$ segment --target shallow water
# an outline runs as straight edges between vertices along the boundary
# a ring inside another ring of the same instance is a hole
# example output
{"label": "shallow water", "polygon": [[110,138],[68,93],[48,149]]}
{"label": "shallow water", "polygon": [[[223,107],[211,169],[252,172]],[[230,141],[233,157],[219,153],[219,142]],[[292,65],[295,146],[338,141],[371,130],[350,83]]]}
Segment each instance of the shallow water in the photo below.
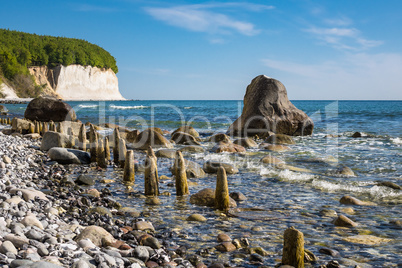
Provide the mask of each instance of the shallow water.
{"label": "shallow water", "polygon": [[[189,203],[189,197],[177,198],[172,180],[161,181],[160,191],[171,195],[160,195],[161,205],[152,205],[141,195],[144,189],[143,174],[137,172],[135,184],[130,188],[122,184],[122,170],[109,168],[104,172],[97,172],[98,177],[113,178],[117,181],[108,185],[97,183],[98,188],[109,187],[117,200],[125,206],[134,207],[141,212],[143,217],[153,222],[160,235],[168,237],[172,248],[176,245],[188,247],[188,252],[202,252],[208,260],[220,260],[239,266],[250,266],[248,259],[237,258],[231,253],[220,253],[212,250],[207,254],[205,249],[217,246],[216,237],[222,231],[234,238],[247,237],[252,247],[261,246],[269,253],[264,259],[264,264],[272,266],[280,262],[284,229],[292,225],[304,233],[306,246],[320,259],[317,264],[324,264],[333,258],[319,252],[319,248],[326,247],[339,251],[342,258],[335,258],[348,264],[343,258],[379,267],[398,267],[402,262],[400,256],[402,249],[401,227],[389,223],[394,220],[401,220],[402,202],[402,191],[383,186],[377,186],[377,181],[389,181],[401,185],[402,177],[401,155],[402,151],[402,101],[343,101],[339,102],[325,101],[293,101],[295,105],[306,112],[315,122],[314,134],[310,137],[295,137],[296,145],[291,145],[291,151],[271,154],[291,166],[310,170],[310,172],[297,172],[275,168],[260,162],[261,158],[271,152],[258,149],[248,149],[245,155],[218,154],[208,153],[213,143],[203,142],[206,153],[186,154],[186,158],[201,164],[208,160],[230,163],[239,168],[240,173],[228,176],[229,190],[241,192],[248,198],[237,205],[242,208],[261,208],[261,211],[239,213],[238,217],[229,217],[210,208],[196,206]],[[191,121],[204,138],[212,133],[226,131],[231,122],[237,118],[243,103],[236,101],[129,101],[124,102],[75,102],[69,103],[76,109],[79,120],[95,122],[109,121],[112,115],[116,123],[123,122],[129,127],[142,129],[154,122],[155,126],[171,131],[180,126],[181,121]],[[355,228],[334,227],[333,218],[320,215],[322,209],[331,209],[340,214],[345,214],[360,225]],[[354,214],[348,215],[341,211],[348,206],[339,204],[340,197],[350,195],[362,200],[376,202],[376,206],[353,206]],[[358,234],[371,235],[392,240],[374,245],[365,245],[348,242],[343,239]],[[206,187],[215,188],[216,179],[214,174],[201,179],[191,179],[190,189],[191,195]],[[173,176],[169,170],[173,160],[159,158],[158,163],[159,175]],[[336,169],[343,165],[355,171],[356,177],[337,176]],[[185,218],[194,213],[205,215],[208,221],[203,223],[186,222]],[[14,116],[22,114],[26,105],[15,105],[9,109]],[[145,157],[144,153],[135,151],[135,158],[141,163]],[[355,131],[362,132],[363,138],[350,138]],[[327,137],[338,133],[340,137]]]}

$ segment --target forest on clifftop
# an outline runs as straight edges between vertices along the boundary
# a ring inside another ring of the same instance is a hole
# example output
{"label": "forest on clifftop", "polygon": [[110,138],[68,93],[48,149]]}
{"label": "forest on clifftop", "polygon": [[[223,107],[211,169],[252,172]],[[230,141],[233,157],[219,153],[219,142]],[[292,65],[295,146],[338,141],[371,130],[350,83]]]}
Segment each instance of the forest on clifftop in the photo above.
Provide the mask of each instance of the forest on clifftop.
{"label": "forest on clifftop", "polygon": [[0,29],[0,77],[8,81],[15,89],[19,97],[33,97],[40,94],[41,89],[39,85],[35,85],[33,77],[29,75],[28,66],[46,66],[53,67],[61,64],[65,66],[73,64],[78,64],[84,66],[91,66],[101,68],[111,68],[116,74],[118,71],[115,58],[108,52],[102,48],[85,40],[70,38],[39,35],[4,29]]}

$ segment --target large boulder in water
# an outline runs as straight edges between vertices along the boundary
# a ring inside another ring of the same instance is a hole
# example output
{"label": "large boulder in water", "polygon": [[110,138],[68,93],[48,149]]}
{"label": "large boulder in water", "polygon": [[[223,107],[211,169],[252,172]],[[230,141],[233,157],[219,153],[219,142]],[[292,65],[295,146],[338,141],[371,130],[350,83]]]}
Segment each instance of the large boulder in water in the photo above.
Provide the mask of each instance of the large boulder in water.
{"label": "large boulder in water", "polygon": [[279,81],[264,75],[260,75],[253,79],[251,83],[247,88],[244,98],[244,105],[242,115],[228,128],[228,134],[236,136],[246,136],[263,135],[270,131],[278,134],[295,135],[311,135],[313,131],[314,125],[313,121],[302,111],[296,108],[289,100],[287,96],[287,92],[285,86]]}
{"label": "large boulder in water", "polygon": [[42,96],[32,100],[28,105],[25,112],[24,117],[30,120],[34,121],[34,120],[47,122],[51,120],[55,122],[68,121],[76,121],[76,116],[75,112],[70,105],[54,97],[50,96]]}

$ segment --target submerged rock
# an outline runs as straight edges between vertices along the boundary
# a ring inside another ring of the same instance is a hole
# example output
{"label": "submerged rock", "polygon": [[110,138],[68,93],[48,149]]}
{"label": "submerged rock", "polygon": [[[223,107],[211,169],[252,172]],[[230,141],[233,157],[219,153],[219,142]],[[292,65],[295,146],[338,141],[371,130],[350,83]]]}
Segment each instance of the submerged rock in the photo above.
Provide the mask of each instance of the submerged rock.
{"label": "submerged rock", "polygon": [[393,240],[391,239],[378,237],[371,235],[357,235],[348,237],[342,239],[348,242],[360,244],[369,245],[377,245],[383,243],[387,243]]}
{"label": "submerged rock", "polygon": [[150,145],[153,148],[158,148],[162,147],[169,148],[173,148],[173,146],[164,136],[157,132],[151,129],[146,129],[138,135],[137,139],[136,139],[135,143],[130,144],[128,147],[133,147],[134,149],[147,150]]}
{"label": "submerged rock", "polygon": [[339,167],[336,171],[336,174],[339,174],[340,175],[354,177],[355,175],[355,174],[350,168],[345,166],[343,166]]}
{"label": "submerged rock", "polygon": [[253,136],[272,131],[278,134],[295,135],[311,135],[314,127],[313,121],[302,111],[298,109],[289,101],[285,86],[279,81],[264,75],[260,75],[253,79],[251,83],[247,88],[244,98],[244,105],[242,115],[228,128],[228,134],[236,136]]}
{"label": "submerged rock", "polygon": [[199,141],[193,136],[189,134],[182,132],[176,132],[172,135],[171,140],[172,140],[177,144],[194,145],[200,145]]}
{"label": "submerged rock", "polygon": [[358,226],[358,224],[347,217],[343,215],[339,215],[337,219],[335,219],[334,224],[334,225],[342,227],[354,227]]}
{"label": "submerged rock", "polygon": [[[190,203],[195,205],[213,207],[215,206],[215,190],[211,188],[206,188],[190,196]],[[231,198],[229,198],[229,206],[232,207],[236,207],[237,205],[235,201]]]}
{"label": "submerged rock", "polygon": [[173,131],[172,135],[173,135],[177,132],[183,132],[191,135],[196,138],[200,137],[199,136],[199,134],[193,127],[189,126],[183,126],[181,127],[180,127],[174,131]]}
{"label": "submerged rock", "polygon": [[281,134],[276,134],[268,137],[265,141],[266,142],[272,144],[277,144],[281,145],[286,144],[291,144],[289,145],[295,144],[293,138],[287,135]]}
{"label": "submerged rock", "polygon": [[254,148],[258,146],[256,142],[251,138],[247,137],[243,138],[240,138],[234,141],[233,143],[244,147],[247,148]]}
{"label": "submerged rock", "polygon": [[212,148],[211,151],[215,153],[229,152],[230,153],[241,153],[246,151],[244,147],[236,144],[220,142]]}
{"label": "submerged rock", "polygon": [[210,161],[208,161],[204,163],[203,168],[206,173],[217,173],[220,166],[224,167],[227,174],[235,174],[239,172],[239,170],[235,167],[230,164],[226,163],[216,162]]}
{"label": "submerged rock", "polygon": [[358,199],[351,196],[344,196],[340,199],[340,203],[343,204],[348,205],[352,205],[367,206],[376,205],[375,203],[368,201],[362,201]]}
{"label": "submerged rock", "polygon": [[262,143],[259,147],[261,149],[262,149],[275,152],[280,152],[292,150],[288,147],[283,145],[270,144],[266,143]]}

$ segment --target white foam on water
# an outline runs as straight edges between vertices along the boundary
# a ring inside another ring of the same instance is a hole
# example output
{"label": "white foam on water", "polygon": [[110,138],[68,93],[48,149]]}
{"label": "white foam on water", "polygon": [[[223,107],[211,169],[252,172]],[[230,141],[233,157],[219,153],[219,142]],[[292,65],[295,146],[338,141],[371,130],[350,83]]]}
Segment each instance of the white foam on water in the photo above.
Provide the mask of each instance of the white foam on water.
{"label": "white foam on water", "polygon": [[396,138],[392,138],[390,139],[393,143],[398,145],[402,145],[402,139],[398,137]]}
{"label": "white foam on water", "polygon": [[276,177],[278,175],[277,171],[273,170],[275,169],[265,167],[261,167],[260,171],[260,175],[263,176]]}
{"label": "white foam on water", "polygon": [[388,187],[378,186],[367,187],[368,182],[364,182],[359,185],[354,185],[343,183],[336,183],[329,181],[319,179],[315,179],[312,183],[313,187],[321,189],[325,191],[332,192],[340,192],[338,191],[346,192],[362,194],[368,194],[372,197],[376,199],[387,197],[388,198],[401,198],[402,194],[400,191],[396,191]]}
{"label": "white foam on water", "polygon": [[190,106],[188,107],[184,107],[184,109],[190,109],[194,108]]}
{"label": "white foam on water", "polygon": [[309,181],[315,178],[315,175],[295,172],[288,170],[283,170],[279,172],[278,177],[283,180],[288,181]]}
{"label": "white foam on water", "polygon": [[103,136],[108,136],[112,134],[114,130],[115,129],[107,128],[106,129],[98,130],[97,132]]}
{"label": "white foam on water", "polygon": [[119,106],[111,104],[109,106],[110,109],[118,109],[122,110],[133,109],[144,109],[149,108],[149,106],[145,106],[141,105],[137,106]]}
{"label": "white foam on water", "polygon": [[88,109],[92,108],[96,108],[100,105],[93,104],[92,105],[90,104],[79,104],[78,107],[81,108]]}

